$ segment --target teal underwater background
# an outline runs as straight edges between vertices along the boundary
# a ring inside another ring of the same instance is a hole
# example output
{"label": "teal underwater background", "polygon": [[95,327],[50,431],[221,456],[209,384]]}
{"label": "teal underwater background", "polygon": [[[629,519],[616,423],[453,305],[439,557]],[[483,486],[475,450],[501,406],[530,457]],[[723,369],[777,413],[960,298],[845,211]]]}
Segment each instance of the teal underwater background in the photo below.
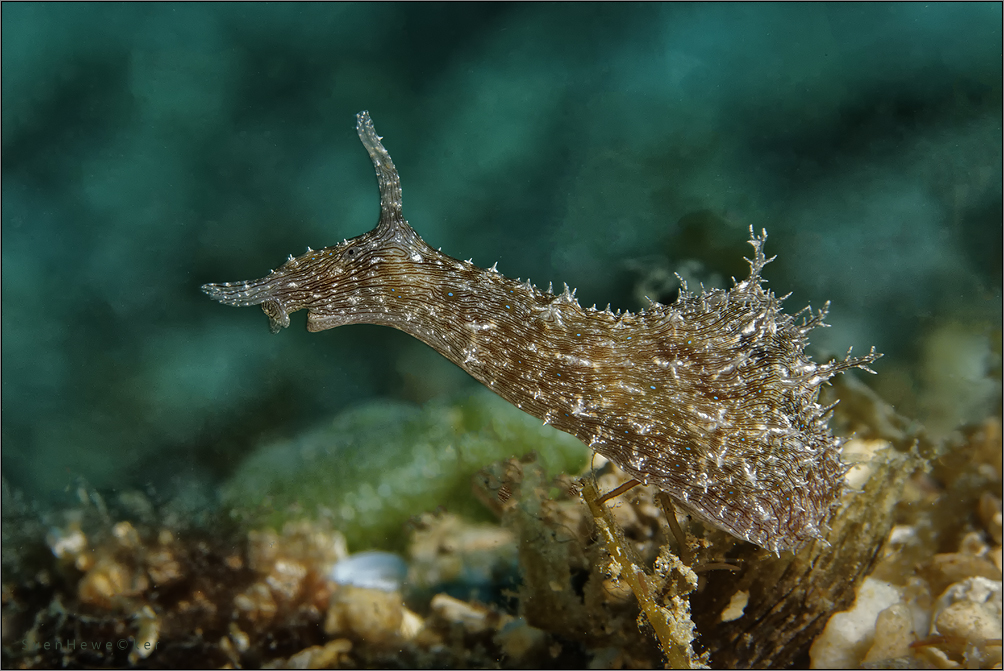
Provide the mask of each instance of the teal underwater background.
{"label": "teal underwater background", "polygon": [[[768,230],[767,253],[779,256],[764,274],[792,311],[831,300],[830,329],[813,334],[817,358],[875,347],[886,354],[870,383],[907,415],[945,431],[999,408],[1002,257],[1002,11],[1000,3],[970,4],[201,4],[2,4],[2,441],[4,488],[48,504],[68,500],[80,479],[105,492],[139,489],[156,499],[187,496],[193,510],[215,505],[253,458],[266,473],[276,450],[368,401],[420,403],[468,397],[479,385],[420,343],[390,329],[356,326],[308,335],[302,312],[276,337],[258,309],[233,310],[214,303],[198,290],[201,283],[261,277],[293,255],[363,233],[374,225],[379,205],[372,167],[355,134],[355,112],[368,109],[401,173],[406,217],[431,246],[511,276],[576,287],[581,304],[639,309],[643,293],[672,298],[672,269],[697,282],[720,283],[746,272],[748,227]],[[401,441],[376,441],[371,449],[347,451],[355,483],[372,478],[375,492]]]}

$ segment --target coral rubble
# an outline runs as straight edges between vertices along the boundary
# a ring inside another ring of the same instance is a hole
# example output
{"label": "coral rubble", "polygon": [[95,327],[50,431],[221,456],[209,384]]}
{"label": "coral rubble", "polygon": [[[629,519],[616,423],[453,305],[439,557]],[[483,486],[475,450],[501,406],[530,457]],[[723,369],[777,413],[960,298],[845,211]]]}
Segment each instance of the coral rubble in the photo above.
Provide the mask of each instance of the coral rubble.
{"label": "coral rubble", "polygon": [[[997,417],[958,433],[952,441],[934,441],[867,392],[842,383],[835,424],[858,433],[844,447],[848,489],[832,520],[829,538],[780,557],[678,513],[682,531],[673,533],[654,488],[639,487],[602,504],[597,492],[610,492],[629,478],[613,464],[597,458],[585,475],[574,477],[548,469],[534,453],[498,460],[468,474],[469,494],[495,523],[430,507],[397,525],[403,555],[362,552],[368,545],[347,541],[335,518],[309,506],[286,510],[279,530],[230,506],[201,521],[186,523],[132,491],[107,504],[100,494],[81,486],[78,506],[40,514],[4,487],[3,666],[25,668],[66,666],[393,667],[716,667],[861,666],[870,668],[999,666],[1001,613],[1001,429]],[[496,432],[506,433],[506,421],[487,415]],[[438,417],[444,407],[433,403],[427,411]]]}

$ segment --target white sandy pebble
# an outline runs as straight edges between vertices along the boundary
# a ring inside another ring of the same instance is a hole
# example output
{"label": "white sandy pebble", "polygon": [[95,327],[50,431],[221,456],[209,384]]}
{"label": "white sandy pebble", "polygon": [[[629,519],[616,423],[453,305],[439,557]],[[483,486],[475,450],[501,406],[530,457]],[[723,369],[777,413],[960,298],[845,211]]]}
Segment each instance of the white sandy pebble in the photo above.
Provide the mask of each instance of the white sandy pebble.
{"label": "white sandy pebble", "polygon": [[938,600],[935,633],[944,635],[961,637],[974,644],[982,644],[986,639],[1000,638],[1002,627],[1002,583],[982,577],[974,577],[951,585]]}
{"label": "white sandy pebble", "polygon": [[896,603],[879,613],[877,618],[874,636],[874,641],[864,658],[863,663],[873,663],[889,659],[894,659],[908,656],[910,652],[910,646],[917,638],[914,628],[914,619],[910,607],[903,603]]}
{"label": "white sandy pebble", "polygon": [[855,602],[850,610],[837,613],[831,617],[824,630],[816,639],[810,649],[811,669],[833,669],[858,668],[874,641],[877,618],[882,611],[899,602],[901,598],[901,589],[889,583],[867,577],[858,588]]}

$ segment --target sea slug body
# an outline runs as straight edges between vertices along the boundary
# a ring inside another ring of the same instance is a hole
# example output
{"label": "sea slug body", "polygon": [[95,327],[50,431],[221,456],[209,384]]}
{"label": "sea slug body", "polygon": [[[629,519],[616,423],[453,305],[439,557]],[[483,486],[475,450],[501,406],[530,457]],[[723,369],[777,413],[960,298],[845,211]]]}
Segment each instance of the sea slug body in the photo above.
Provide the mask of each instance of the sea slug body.
{"label": "sea slug body", "polygon": [[727,290],[710,289],[694,295],[685,286],[673,305],[655,305],[636,313],[581,308],[568,286],[558,295],[448,256],[427,245],[403,218],[399,175],[365,111],[357,115],[357,131],[376,168],[382,209],[376,228],[356,238],[290,259],[263,279],[204,285],[202,290],[220,303],[236,306],[261,305],[274,333],[289,325],[289,314],[307,308],[307,331],[315,332],[347,324],[366,323],[395,327],[423,341],[517,407],[576,437],[643,483],[656,485],[698,518],[777,553],[824,536],[831,509],[842,492],[845,468],[839,457],[841,441],[828,430],[829,409],[818,405],[819,388],[833,375],[853,367],[865,369],[879,354],[817,364],[803,353],[809,331],[821,324],[827,310],[786,315],[778,298],[761,284],[766,234],[752,235],[751,275]]}

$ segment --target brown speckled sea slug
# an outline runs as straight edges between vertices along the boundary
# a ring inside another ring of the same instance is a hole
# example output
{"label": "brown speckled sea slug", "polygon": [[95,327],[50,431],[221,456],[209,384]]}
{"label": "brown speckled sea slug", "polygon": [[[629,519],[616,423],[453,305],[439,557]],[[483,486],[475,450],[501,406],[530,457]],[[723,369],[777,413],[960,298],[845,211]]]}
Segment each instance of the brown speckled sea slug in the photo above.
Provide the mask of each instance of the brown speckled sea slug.
{"label": "brown speckled sea slug", "polygon": [[804,354],[808,331],[821,324],[826,308],[799,321],[781,310],[781,302],[761,284],[766,234],[752,235],[751,275],[728,290],[705,290],[699,295],[683,290],[674,305],[656,305],[635,314],[581,308],[568,287],[559,295],[452,258],[428,246],[403,218],[400,178],[366,111],[357,116],[357,131],[376,168],[382,209],[376,228],[363,235],[289,260],[260,280],[203,285],[202,290],[215,300],[233,306],[261,305],[274,332],[289,325],[289,314],[307,308],[307,328],[311,333],[355,322],[392,326],[420,339],[519,408],[576,437],[641,482],[656,485],[698,518],[775,552],[796,548],[806,541],[824,536],[830,511],[842,492],[844,468],[839,456],[841,441],[828,432],[828,410],[817,403],[820,386],[835,374],[852,367],[866,368],[878,354],[816,364]]}

